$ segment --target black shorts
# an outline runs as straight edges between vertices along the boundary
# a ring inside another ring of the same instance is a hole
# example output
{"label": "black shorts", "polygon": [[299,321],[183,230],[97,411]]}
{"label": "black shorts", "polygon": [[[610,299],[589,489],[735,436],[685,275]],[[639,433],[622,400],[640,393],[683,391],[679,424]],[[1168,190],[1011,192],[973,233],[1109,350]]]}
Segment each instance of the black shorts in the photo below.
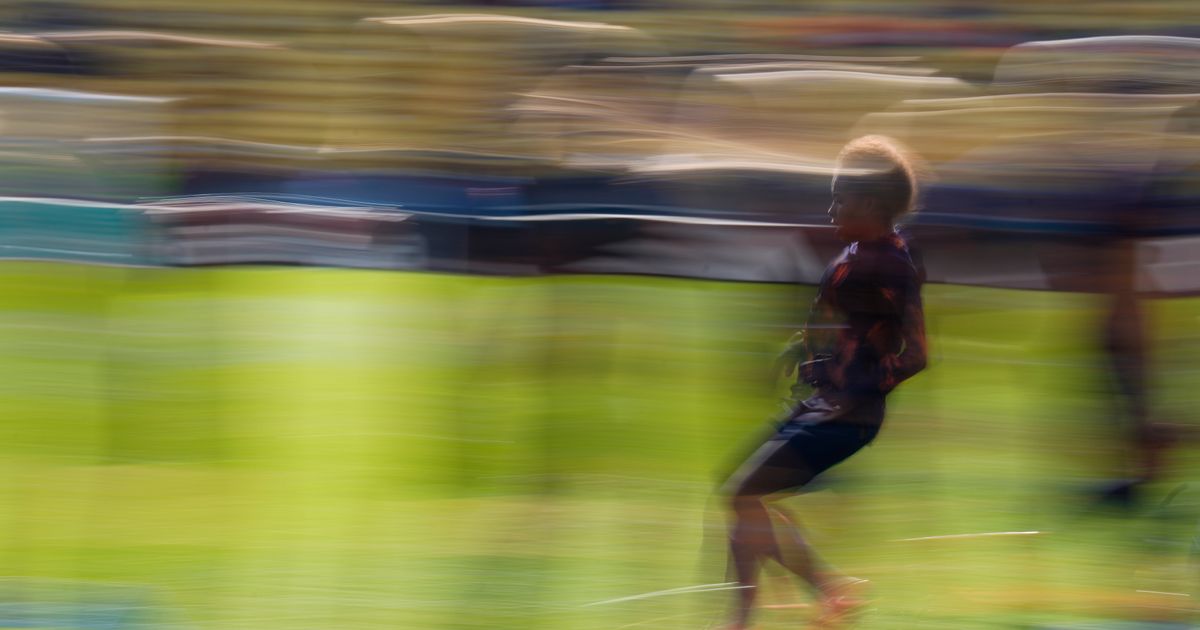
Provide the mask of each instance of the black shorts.
{"label": "black shorts", "polygon": [[[791,417],[780,424],[766,441],[742,464],[725,485],[726,493],[732,495],[767,495],[801,488],[817,476],[846,459],[870,443],[878,433],[879,423],[849,422],[842,418],[830,419],[826,414],[805,410],[801,405]],[[880,403],[877,412],[881,421],[882,407]],[[863,410],[863,414],[874,415],[873,410]]]}

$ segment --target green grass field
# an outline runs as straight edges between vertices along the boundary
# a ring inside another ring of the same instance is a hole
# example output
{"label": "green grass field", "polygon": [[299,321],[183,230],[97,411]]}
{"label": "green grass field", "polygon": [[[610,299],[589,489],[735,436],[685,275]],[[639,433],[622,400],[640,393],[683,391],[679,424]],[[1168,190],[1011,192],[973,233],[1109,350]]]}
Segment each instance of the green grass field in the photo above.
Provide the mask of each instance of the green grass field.
{"label": "green grass field", "polygon": [[[699,629],[720,618],[728,591],[652,593],[724,581],[723,519],[713,487],[761,433],[779,393],[765,378],[774,352],[803,316],[810,293],[793,287],[622,277],[511,279],[327,269],[125,269],[11,262],[0,265],[5,290],[0,315],[0,564],[0,628],[376,629]],[[1200,487],[1182,492],[1167,515],[1128,516],[1084,510],[1079,485],[1109,473],[1116,450],[1094,349],[1091,300],[1081,296],[930,285],[926,294],[933,359],[931,368],[896,392],[880,440],[838,470],[828,489],[790,500],[818,548],[843,570],[873,580],[875,601],[861,628],[1074,628],[1098,619],[1179,618],[1184,597],[1139,591],[1192,593],[1185,548],[1200,517]],[[1160,415],[1187,423],[1197,384],[1191,358],[1200,301],[1156,302]],[[807,609],[767,609],[760,616],[763,629],[803,627]],[[771,579],[768,603],[805,601],[797,589]],[[1200,479],[1190,446],[1177,456],[1176,479]],[[906,540],[933,536],[1036,530],[1036,535]],[[1153,490],[1156,498],[1179,484],[1172,480]]]}

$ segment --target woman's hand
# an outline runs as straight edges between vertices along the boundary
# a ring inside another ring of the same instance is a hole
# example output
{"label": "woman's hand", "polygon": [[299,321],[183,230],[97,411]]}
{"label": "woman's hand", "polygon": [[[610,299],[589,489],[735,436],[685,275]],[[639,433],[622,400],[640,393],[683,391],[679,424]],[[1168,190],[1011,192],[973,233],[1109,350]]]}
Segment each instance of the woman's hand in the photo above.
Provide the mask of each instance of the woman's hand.
{"label": "woman's hand", "polygon": [[784,349],[775,361],[773,373],[773,381],[777,381],[782,377],[791,377],[799,373],[802,363],[807,357],[804,332],[800,331],[794,334],[788,341]]}
{"label": "woman's hand", "polygon": [[825,355],[821,355],[812,360],[804,362],[799,366],[799,376],[805,382],[814,387],[823,387],[835,382],[831,371],[832,357]]}

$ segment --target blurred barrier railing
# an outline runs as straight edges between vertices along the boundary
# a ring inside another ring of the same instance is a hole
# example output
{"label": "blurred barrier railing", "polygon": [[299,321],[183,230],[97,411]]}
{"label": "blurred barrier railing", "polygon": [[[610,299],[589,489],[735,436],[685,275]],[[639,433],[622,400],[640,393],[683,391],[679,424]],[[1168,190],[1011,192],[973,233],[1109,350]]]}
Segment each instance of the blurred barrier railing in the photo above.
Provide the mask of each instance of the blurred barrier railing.
{"label": "blurred barrier railing", "polygon": [[[204,195],[128,204],[29,198],[0,198],[0,260],[47,260],[89,264],[151,266],[273,265],[329,266],[496,275],[592,274],[654,275],[740,281],[815,284],[828,260],[841,246],[827,226],[698,216],[678,209],[630,206],[562,207],[502,207],[493,215],[452,213],[445,208],[414,208],[295,196],[284,198]],[[966,218],[958,225],[936,218],[909,226],[932,282],[1014,288],[1076,291],[1072,275],[1094,263],[1109,235],[1094,228],[973,224]],[[1138,246],[1142,289],[1149,294],[1178,295],[1200,293],[1200,230],[1143,236]]]}

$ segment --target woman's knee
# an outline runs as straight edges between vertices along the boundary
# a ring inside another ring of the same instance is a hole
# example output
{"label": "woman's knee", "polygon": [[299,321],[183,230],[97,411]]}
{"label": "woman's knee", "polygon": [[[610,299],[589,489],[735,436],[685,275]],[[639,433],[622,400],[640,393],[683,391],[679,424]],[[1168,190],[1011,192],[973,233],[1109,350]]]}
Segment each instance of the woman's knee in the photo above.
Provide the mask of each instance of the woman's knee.
{"label": "woman's knee", "polygon": [[732,477],[722,488],[722,493],[734,506],[740,502],[750,502],[761,504],[765,498],[774,495],[781,495],[793,492],[804,486],[813,477],[801,467],[786,468],[765,466],[754,470],[748,474]]}

